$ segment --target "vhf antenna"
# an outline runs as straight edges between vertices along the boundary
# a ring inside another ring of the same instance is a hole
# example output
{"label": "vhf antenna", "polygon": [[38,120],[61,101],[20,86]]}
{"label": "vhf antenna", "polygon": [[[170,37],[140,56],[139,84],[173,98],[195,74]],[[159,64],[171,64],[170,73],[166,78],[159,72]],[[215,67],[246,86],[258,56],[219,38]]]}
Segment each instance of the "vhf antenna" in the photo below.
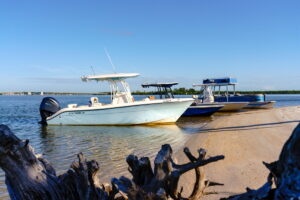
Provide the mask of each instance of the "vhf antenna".
{"label": "vhf antenna", "polygon": [[111,58],[106,48],[104,48],[106,55],[107,56],[110,63],[113,69],[114,73],[116,73],[116,69],[114,64],[113,63]]}
{"label": "vhf antenna", "polygon": [[95,74],[95,72],[93,66],[90,66],[91,69],[93,73],[94,76]]}

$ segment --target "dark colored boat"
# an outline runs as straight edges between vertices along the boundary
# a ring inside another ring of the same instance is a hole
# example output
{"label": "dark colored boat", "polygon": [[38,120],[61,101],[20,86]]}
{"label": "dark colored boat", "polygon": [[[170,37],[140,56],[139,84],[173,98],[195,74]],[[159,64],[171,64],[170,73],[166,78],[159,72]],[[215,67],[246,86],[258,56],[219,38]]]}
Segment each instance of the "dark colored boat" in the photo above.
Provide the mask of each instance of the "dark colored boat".
{"label": "dark colored boat", "polygon": [[[209,116],[211,115],[219,110],[225,106],[223,105],[217,104],[219,105],[206,103],[205,104],[201,103],[197,103],[195,102],[184,112],[182,116]],[[179,83],[174,82],[172,83],[158,83],[146,84],[142,84],[142,87],[147,88],[151,87],[155,87],[157,90],[159,97],[162,99],[174,98],[174,96],[171,87],[178,84]]]}
{"label": "dark colored boat", "polygon": [[220,109],[224,107],[224,105],[220,105],[202,104],[197,104],[193,105],[193,103],[183,114],[182,116],[209,116],[220,110]]}
{"label": "dark colored boat", "polygon": [[[246,108],[272,108],[275,103],[277,102],[273,101],[266,101],[266,96],[263,94],[244,94],[246,95],[236,93],[236,89],[235,88],[237,83],[237,79],[229,77],[224,77],[226,78],[216,78],[204,79],[202,84],[196,85],[199,86],[206,87],[210,87],[213,93],[214,101],[214,102],[218,102],[222,103],[227,102],[249,102],[247,106],[243,107]],[[225,86],[226,90],[221,91],[221,88],[224,88]],[[231,86],[232,90],[230,92],[229,89]]]}

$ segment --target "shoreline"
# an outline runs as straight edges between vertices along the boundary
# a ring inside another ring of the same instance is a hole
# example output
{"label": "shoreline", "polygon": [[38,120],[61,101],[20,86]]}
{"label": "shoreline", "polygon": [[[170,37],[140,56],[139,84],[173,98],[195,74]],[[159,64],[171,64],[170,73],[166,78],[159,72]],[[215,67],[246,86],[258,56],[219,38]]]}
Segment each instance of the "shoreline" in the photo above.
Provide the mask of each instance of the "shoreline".
{"label": "shoreline", "polygon": [[[245,192],[246,188],[257,189],[265,183],[268,175],[268,171],[262,163],[263,161],[267,162],[271,162],[278,159],[279,155],[284,144],[294,129],[300,121],[300,106],[289,106],[269,109],[253,110],[249,110],[242,112],[222,114],[224,116],[218,118],[204,126],[202,130],[190,138],[184,145],[190,148],[191,152],[195,153],[197,149],[202,148],[207,149],[207,156],[225,155],[225,159],[208,165],[203,168],[207,179],[213,181],[226,184],[223,186],[216,186],[205,189],[206,192],[216,192],[219,194],[213,194],[202,197],[201,199],[218,199],[222,197],[227,197],[231,195]],[[194,171],[186,174],[181,178],[180,183],[184,188],[185,195],[190,193],[194,179]],[[182,150],[175,152],[174,157],[181,163],[188,162]]]}

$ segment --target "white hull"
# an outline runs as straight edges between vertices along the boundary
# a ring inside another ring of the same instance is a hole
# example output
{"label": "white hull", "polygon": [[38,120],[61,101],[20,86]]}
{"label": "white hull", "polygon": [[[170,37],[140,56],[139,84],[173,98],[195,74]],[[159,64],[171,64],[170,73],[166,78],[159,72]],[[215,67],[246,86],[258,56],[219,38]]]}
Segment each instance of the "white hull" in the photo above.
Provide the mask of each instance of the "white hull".
{"label": "white hull", "polygon": [[218,111],[222,112],[233,112],[238,111],[242,109],[246,106],[247,106],[249,102],[220,102],[218,103],[223,105],[225,106]]}
{"label": "white hull", "polygon": [[276,102],[274,101],[268,101],[266,102],[252,102],[248,104],[245,108],[254,109],[265,109],[272,108]]}
{"label": "white hull", "polygon": [[172,99],[162,100],[140,101],[130,103],[114,105],[110,104],[101,106],[93,107],[83,106],[76,108],[68,108],[62,109],[53,115],[47,118],[47,124],[50,125],[127,125],[150,124],[173,123],[177,121],[182,114],[191,104],[195,100],[186,98],[188,99]]}

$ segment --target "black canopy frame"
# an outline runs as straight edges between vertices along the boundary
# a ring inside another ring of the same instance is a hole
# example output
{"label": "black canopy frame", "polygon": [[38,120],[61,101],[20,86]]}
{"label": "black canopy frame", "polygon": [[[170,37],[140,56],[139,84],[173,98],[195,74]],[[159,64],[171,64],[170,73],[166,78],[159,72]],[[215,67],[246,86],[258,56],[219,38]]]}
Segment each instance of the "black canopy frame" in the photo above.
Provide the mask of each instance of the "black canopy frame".
{"label": "black canopy frame", "polygon": [[160,97],[160,99],[166,98],[164,99],[170,98],[174,98],[173,92],[171,88],[172,87],[175,85],[179,84],[175,82],[173,83],[158,83],[146,84],[142,84],[143,89],[144,88],[148,88],[153,87],[157,88],[157,91]]}

